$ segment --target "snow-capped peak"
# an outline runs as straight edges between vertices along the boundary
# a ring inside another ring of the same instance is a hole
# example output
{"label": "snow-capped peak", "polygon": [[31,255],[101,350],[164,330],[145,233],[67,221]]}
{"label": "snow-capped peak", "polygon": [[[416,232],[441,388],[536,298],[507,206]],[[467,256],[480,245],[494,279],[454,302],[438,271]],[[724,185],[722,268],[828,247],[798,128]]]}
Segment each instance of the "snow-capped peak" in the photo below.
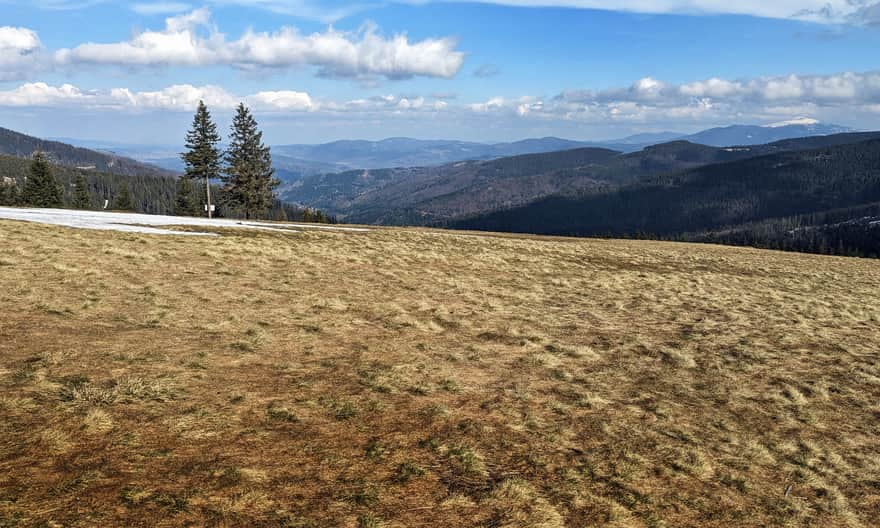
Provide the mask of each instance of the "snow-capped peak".
{"label": "snow-capped peak", "polygon": [[821,122],[815,119],[806,117],[804,117],[794,119],[766,125],[764,125],[764,128],[778,128],[788,126],[797,126],[795,125],[806,126],[817,125]]}

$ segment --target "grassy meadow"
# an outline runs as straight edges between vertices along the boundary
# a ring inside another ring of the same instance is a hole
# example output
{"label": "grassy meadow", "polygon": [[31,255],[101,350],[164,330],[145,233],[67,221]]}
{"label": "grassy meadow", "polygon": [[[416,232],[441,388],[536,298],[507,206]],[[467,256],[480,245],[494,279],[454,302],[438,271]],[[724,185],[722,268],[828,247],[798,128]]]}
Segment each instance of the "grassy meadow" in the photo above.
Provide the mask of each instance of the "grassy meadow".
{"label": "grassy meadow", "polygon": [[0,221],[0,526],[65,526],[496,527],[513,528],[806,526],[871,528],[880,521],[880,262],[701,245],[502,236],[409,229],[376,229],[367,233],[227,231],[214,238],[102,232]]}

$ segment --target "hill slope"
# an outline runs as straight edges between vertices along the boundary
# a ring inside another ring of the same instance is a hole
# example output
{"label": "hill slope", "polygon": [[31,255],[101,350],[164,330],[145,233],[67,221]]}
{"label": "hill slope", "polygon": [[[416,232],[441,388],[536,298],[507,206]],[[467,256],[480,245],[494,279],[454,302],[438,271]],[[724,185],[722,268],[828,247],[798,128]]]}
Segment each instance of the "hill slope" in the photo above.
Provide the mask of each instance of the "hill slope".
{"label": "hill slope", "polygon": [[875,525],[880,483],[879,408],[880,272],[875,262],[712,246],[631,241],[563,240],[381,228],[363,234],[250,232],[206,238],[95,232],[0,221],[0,401],[0,520],[19,526],[365,526],[448,527],[529,526],[545,528],[612,526],[617,528],[806,526],[869,528]]}
{"label": "hill slope", "polygon": [[655,176],[663,173],[780,152],[849,143],[880,137],[880,133],[860,133],[787,140],[766,145],[721,148],[676,141],[648,147],[638,152],[623,154],[606,149],[588,148],[504,158],[488,161],[460,162],[439,167],[369,170],[361,170],[307,177],[284,188],[284,199],[318,207],[355,222],[387,224],[426,224],[450,221],[525,204],[552,195],[573,195],[601,190]]}
{"label": "hill slope", "polygon": [[55,141],[43,140],[0,127],[0,154],[26,158],[30,158],[36,150],[42,150],[50,160],[57,164],[87,170],[131,176],[171,176],[173,172],[156,166],[136,161],[132,159],[108,153],[86,149]]}
{"label": "hill slope", "polygon": [[[456,227],[551,234],[672,237],[718,230],[728,231],[744,224],[852,208],[850,218],[836,213],[837,223],[863,217],[862,207],[880,201],[880,138],[863,142],[825,147],[819,149],[780,153],[667,174],[602,193],[579,197],[553,197],[524,206],[460,222]],[[861,227],[872,232],[854,249],[877,255],[875,224],[870,221]],[[780,227],[796,228],[804,225],[799,221],[793,224],[785,221]],[[851,242],[843,239],[842,244],[849,246]]]}
{"label": "hill slope", "polygon": [[[176,195],[177,180],[174,176],[134,174],[128,175],[112,174],[89,170],[78,169],[61,165],[53,165],[53,171],[57,181],[62,187],[66,203],[70,201],[77,176],[82,175],[86,178],[93,209],[99,209],[103,207],[105,199],[113,203],[122,184],[127,186],[132,196],[136,211],[151,214],[173,214]],[[30,161],[24,158],[5,155],[0,155],[0,185],[8,179],[14,181],[21,187],[29,170]]]}

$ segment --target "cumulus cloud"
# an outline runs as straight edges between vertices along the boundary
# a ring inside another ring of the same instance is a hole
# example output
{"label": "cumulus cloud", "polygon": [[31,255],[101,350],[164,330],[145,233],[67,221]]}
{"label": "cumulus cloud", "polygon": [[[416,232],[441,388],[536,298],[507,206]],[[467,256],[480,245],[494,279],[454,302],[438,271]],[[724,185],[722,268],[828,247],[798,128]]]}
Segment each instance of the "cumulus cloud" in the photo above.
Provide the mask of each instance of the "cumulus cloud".
{"label": "cumulus cloud", "polygon": [[593,123],[626,122],[649,123],[693,123],[697,122],[770,121],[805,116],[830,116],[862,110],[872,113],[880,102],[880,72],[857,73],[847,72],[834,75],[816,76],[793,75],[741,80],[713,78],[682,84],[672,84],[648,77],[636,81],[630,87],[604,90],[568,90],[552,98],[525,97],[509,100],[497,97],[482,103],[469,104],[467,108],[474,113],[515,116],[522,118],[574,120]]}
{"label": "cumulus cloud", "polygon": [[162,31],[149,30],[136,34],[129,41],[112,43],[86,43],[71,49],[58,50],[54,56],[59,64],[96,64],[130,66],[201,66],[225,64],[244,69],[283,68],[307,66],[317,67],[320,75],[331,77],[362,77],[383,76],[390,79],[403,79],[417,76],[449,78],[457,74],[464,61],[464,53],[456,50],[456,42],[450,38],[433,38],[412,42],[402,33],[386,39],[374,24],[366,24],[358,32],[344,32],[329,28],[325,31],[306,35],[291,27],[284,27],[273,33],[248,30],[237,40],[229,40],[211,25],[211,14],[205,7],[184,15],[169,17]]}
{"label": "cumulus cloud", "polygon": [[21,27],[3,26],[0,30],[0,80],[8,80],[21,78],[28,72],[36,69],[40,66],[42,45],[37,33],[30,29]]}
{"label": "cumulus cloud", "polygon": [[232,108],[240,101],[221,88],[214,86],[195,87],[190,85],[174,85],[159,91],[150,91],[134,92],[126,88],[119,88],[108,90],[83,90],[70,84],[55,86],[42,82],[24,83],[16,88],[0,92],[0,106],[11,107],[52,107],[102,109],[154,109],[176,111],[191,111],[201,99],[211,105],[222,108]]}
{"label": "cumulus cloud", "polygon": [[316,105],[308,93],[295,91],[264,91],[256,94],[250,98],[258,107],[265,108],[271,108],[279,110],[293,110],[306,111],[318,109]]}
{"label": "cumulus cloud", "polygon": [[54,87],[41,82],[36,83],[26,83],[15,89],[0,92],[0,106],[13,107],[36,107],[65,105],[73,102],[79,104],[87,102],[88,96],[74,86],[67,84],[58,87]]}
{"label": "cumulus cloud", "polygon": [[485,113],[490,111],[503,109],[508,105],[504,98],[500,97],[494,97],[483,103],[477,103],[469,104],[468,108],[475,112]]}
{"label": "cumulus cloud", "polygon": [[290,90],[263,91],[248,95],[235,95],[215,85],[195,86],[187,84],[175,85],[154,91],[136,91],[126,88],[117,88],[106,90],[84,90],[69,84],[53,86],[43,82],[24,83],[16,88],[0,92],[0,107],[81,109],[115,111],[153,111],[192,112],[201,99],[214,110],[232,110],[241,102],[260,112],[285,114],[306,112],[380,114],[431,112],[439,111],[449,107],[445,101],[428,101],[424,96],[402,95],[389,95],[343,101],[317,100],[306,92]]}
{"label": "cumulus cloud", "polygon": [[68,84],[54,86],[44,83],[26,83],[16,88],[0,92],[0,107],[82,109],[131,112],[192,112],[199,100],[204,100],[213,110],[230,111],[242,100],[257,112],[282,116],[308,114],[327,122],[337,115],[378,123],[406,115],[414,123],[441,116],[447,123],[467,123],[467,127],[500,127],[522,122],[524,128],[557,127],[567,123],[605,127],[630,126],[679,127],[733,123],[775,123],[804,118],[867,124],[880,108],[880,72],[847,72],[834,75],[812,76],[792,75],[734,80],[712,78],[681,84],[673,84],[649,77],[638,80],[627,87],[598,90],[569,90],[552,97],[528,95],[517,97],[494,97],[482,102],[456,101],[443,97],[414,94],[389,94],[346,100],[331,100],[302,91],[283,89],[236,95],[218,86],[175,85],[154,91],[136,91],[126,88],[107,90],[84,90]]}

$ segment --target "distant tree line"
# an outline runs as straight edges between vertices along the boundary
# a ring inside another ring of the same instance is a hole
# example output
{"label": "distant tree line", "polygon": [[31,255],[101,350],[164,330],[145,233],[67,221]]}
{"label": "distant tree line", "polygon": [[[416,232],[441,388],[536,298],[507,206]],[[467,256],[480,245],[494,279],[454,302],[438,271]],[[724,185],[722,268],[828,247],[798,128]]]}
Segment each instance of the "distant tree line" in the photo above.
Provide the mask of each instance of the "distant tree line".
{"label": "distant tree line", "polygon": [[300,207],[281,201],[274,193],[280,182],[274,176],[269,148],[264,145],[255,119],[244,105],[239,105],[233,122],[230,145],[224,154],[217,147],[220,137],[204,103],[200,102],[191,128],[186,137],[186,152],[182,155],[186,168],[185,174],[179,178],[161,175],[124,175],[103,173],[51,164],[41,150],[35,153],[30,161],[17,157],[0,155],[0,205],[36,207],[66,207],[78,209],[107,209],[169,215],[194,216],[207,214],[207,199],[209,195],[216,198],[214,216],[235,218],[239,217],[324,223],[336,223],[335,219],[318,210]]}

